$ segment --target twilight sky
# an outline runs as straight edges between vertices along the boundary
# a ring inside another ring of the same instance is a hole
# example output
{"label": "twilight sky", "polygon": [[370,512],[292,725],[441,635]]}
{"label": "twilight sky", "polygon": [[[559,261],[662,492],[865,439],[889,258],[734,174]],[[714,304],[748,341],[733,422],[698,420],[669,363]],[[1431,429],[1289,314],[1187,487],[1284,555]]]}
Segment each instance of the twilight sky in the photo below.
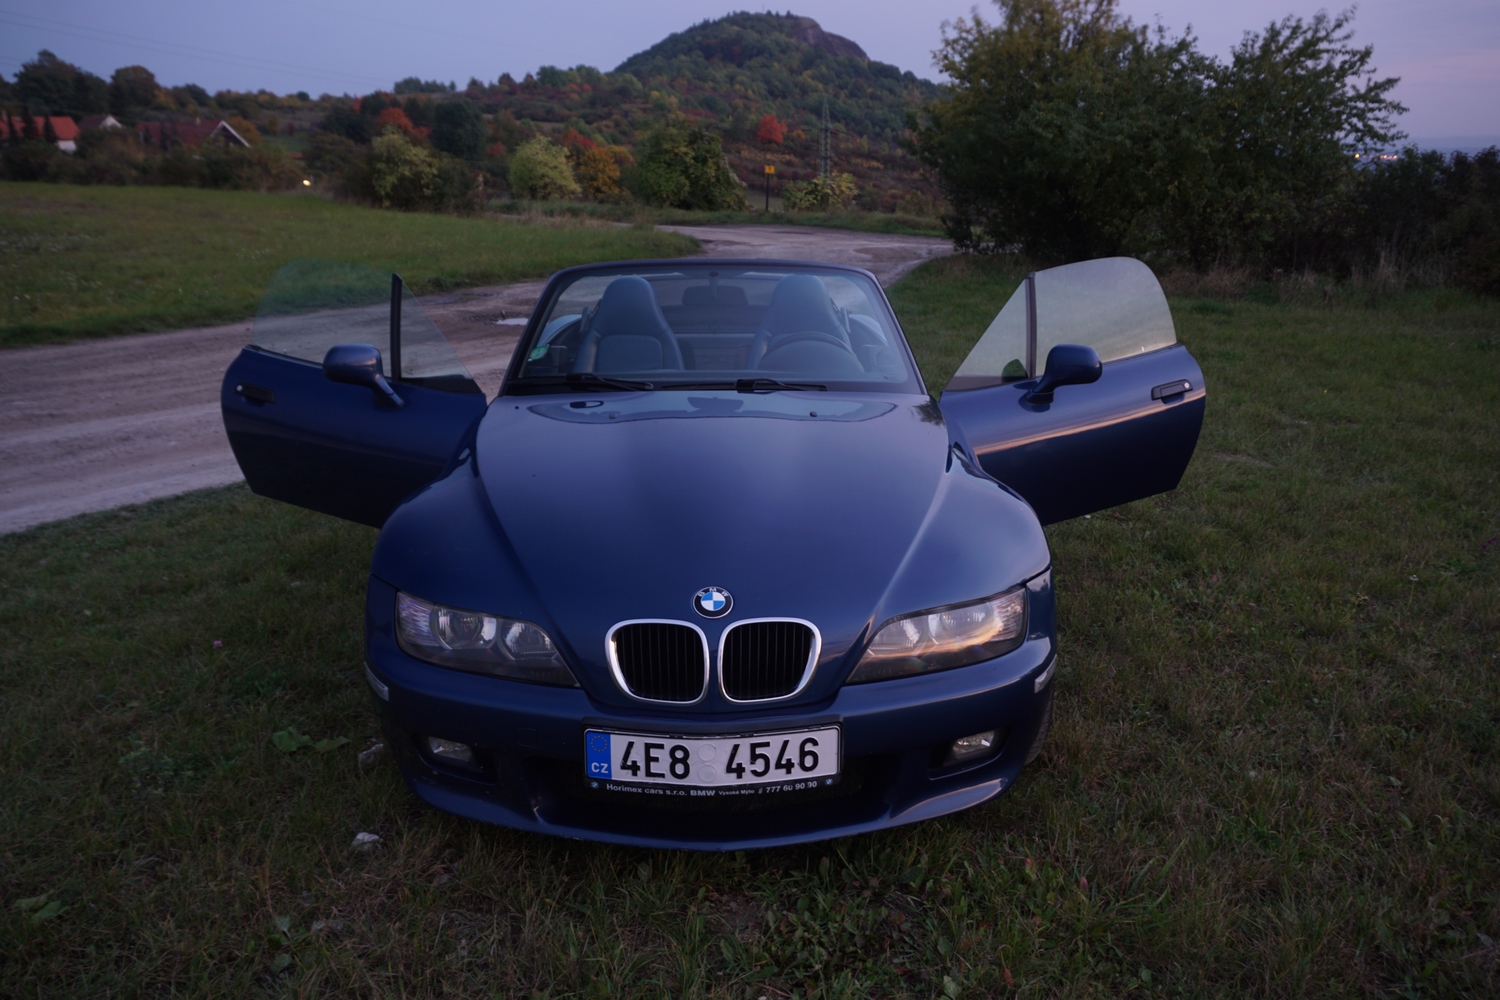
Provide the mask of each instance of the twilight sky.
{"label": "twilight sky", "polygon": [[[388,0],[263,0],[252,4],[181,0],[0,0],[0,70],[9,78],[43,47],[106,78],[118,66],[138,63],[150,67],[164,84],[198,83],[211,91],[219,89],[364,93],[410,75],[465,83],[471,75],[489,81],[508,71],[518,78],[546,63],[567,67],[582,63],[608,69],[671,32],[742,7],[729,0],[657,0],[634,9],[615,0],[428,0],[420,5]],[[1411,109],[1400,125],[1416,139],[1467,145],[1500,141],[1500,2],[1493,0],[1364,0],[1354,23],[1357,44],[1373,44],[1379,75],[1403,78],[1394,95]],[[792,9],[859,43],[872,57],[935,79],[931,53],[941,43],[941,23],[973,10],[972,0],[929,0],[921,4],[876,0],[802,0]],[[1203,50],[1223,56],[1246,30],[1257,30],[1287,14],[1312,15],[1320,6],[1305,0],[1120,0],[1121,10],[1138,21],[1160,21],[1175,35],[1191,24]],[[980,14],[993,22],[994,8],[984,3]]]}

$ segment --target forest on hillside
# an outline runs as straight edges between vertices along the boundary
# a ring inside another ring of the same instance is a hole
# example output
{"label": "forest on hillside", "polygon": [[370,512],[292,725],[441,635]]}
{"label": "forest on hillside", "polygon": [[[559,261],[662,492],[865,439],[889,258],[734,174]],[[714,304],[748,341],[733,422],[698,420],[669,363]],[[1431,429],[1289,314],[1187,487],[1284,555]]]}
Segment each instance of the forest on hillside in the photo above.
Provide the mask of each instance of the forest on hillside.
{"label": "forest on hillside", "polygon": [[[280,148],[295,163],[262,165],[243,186],[275,186],[298,181],[292,174],[343,176],[353,160],[393,123],[407,138],[468,163],[490,195],[509,193],[510,157],[528,141],[542,136],[571,148],[635,149],[650,131],[668,123],[687,123],[716,135],[733,174],[759,192],[766,164],[775,167],[776,191],[818,174],[819,122],[826,109],[831,124],[832,169],[852,179],[849,200],[868,210],[935,210],[937,189],[902,143],[909,111],[940,93],[938,86],[894,66],[868,59],[855,42],[823,31],[813,19],[791,15],[741,13],[696,24],[627,59],[615,69],[543,66],[518,78],[507,72],[490,82],[471,78],[465,86],[407,76],[388,90],[357,96],[220,91],[211,95],[196,85],[166,86],[144,66],[122,67],[107,81],[44,51],[10,82],[0,79],[0,110],[14,114],[83,116],[110,112],[126,123],[221,116],[250,131],[264,161]],[[49,170],[79,179],[90,173],[49,158],[47,163],[13,163],[9,173],[41,176]],[[100,178],[117,181],[123,170],[115,163]],[[622,186],[630,186],[631,163],[622,162]],[[150,150],[128,165],[142,169]]]}
{"label": "forest on hillside", "polygon": [[[857,44],[796,15],[738,13],[692,25],[607,71],[584,65],[457,83],[406,77],[385,90],[359,96],[247,93],[161,85],[145,66],[122,67],[107,81],[44,51],[0,87],[1,166],[8,179],[277,189],[310,185],[365,203],[400,209],[473,212],[502,200],[636,203],[678,210],[745,211],[760,200],[769,167],[780,204],[791,211],[851,209],[941,218],[956,247],[982,253],[1020,254],[1039,263],[1126,253],[1158,266],[1387,275],[1382,281],[1454,282],[1500,293],[1500,150],[1470,156],[1404,148],[1393,79],[1378,76],[1371,47],[1352,44],[1352,13],[1285,18],[1244,36],[1227,60],[1200,52],[1195,38],[1135,24],[1110,0],[996,0],[997,22],[976,15],[948,26],[939,59],[945,86],[868,58]],[[178,123],[220,115],[244,146],[177,143]],[[108,111],[126,127],[84,130],[71,154],[60,151],[59,125]],[[827,115],[829,164],[822,170],[821,131]]]}

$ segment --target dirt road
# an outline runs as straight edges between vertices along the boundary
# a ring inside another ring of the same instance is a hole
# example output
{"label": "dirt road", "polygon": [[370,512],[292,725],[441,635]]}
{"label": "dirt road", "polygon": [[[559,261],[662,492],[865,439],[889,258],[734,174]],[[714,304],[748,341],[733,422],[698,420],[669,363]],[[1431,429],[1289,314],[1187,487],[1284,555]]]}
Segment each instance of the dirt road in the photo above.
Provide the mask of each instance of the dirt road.
{"label": "dirt road", "polygon": [[[81,514],[238,481],[242,478],[223,432],[218,397],[223,372],[250,336],[250,321],[223,326],[11,350],[0,353],[0,534]],[[711,256],[818,260],[866,267],[887,285],[922,262],[952,251],[945,240],[798,227],[742,226],[676,226],[668,228],[694,236]],[[542,288],[541,281],[423,297],[423,305],[486,392],[493,397],[517,340]]]}

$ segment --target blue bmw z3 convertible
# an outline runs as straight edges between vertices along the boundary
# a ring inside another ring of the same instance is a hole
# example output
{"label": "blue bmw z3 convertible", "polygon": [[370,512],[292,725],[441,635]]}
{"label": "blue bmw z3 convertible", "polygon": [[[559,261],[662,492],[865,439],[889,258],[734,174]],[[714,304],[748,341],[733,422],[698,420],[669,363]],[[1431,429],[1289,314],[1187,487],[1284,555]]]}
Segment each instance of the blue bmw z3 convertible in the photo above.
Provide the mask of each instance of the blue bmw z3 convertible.
{"label": "blue bmw z3 convertible", "polygon": [[1145,264],[1118,257],[1040,271],[1025,278],[935,404],[883,293],[869,272],[841,266],[758,260],[641,261],[570,268],[552,277],[518,344],[498,396],[490,402],[397,276],[311,259],[287,265],[265,294],[253,335],[222,383],[223,419],[237,459],[255,493],[381,528],[367,587],[365,676],[390,747],[411,790],[439,809],[509,827],[626,844],[716,850],[785,844],[879,829],[961,810],[1001,794],[1039,751],[1051,720],[1057,655],[1050,554],[1041,526],[1175,488],[1195,448],[1206,400],[1201,370],[1176,337],[1164,294]]}

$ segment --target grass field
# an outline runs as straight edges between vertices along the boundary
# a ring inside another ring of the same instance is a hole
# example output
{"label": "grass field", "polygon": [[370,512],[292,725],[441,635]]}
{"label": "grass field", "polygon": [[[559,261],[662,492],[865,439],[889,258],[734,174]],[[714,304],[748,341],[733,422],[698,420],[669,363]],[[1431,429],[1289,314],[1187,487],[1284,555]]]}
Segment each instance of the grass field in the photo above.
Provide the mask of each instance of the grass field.
{"label": "grass field", "polygon": [[[1057,722],[1045,753],[1004,797],[975,811],[882,834],[776,851],[712,856],[620,849],[517,834],[426,811],[405,791],[388,760],[362,772],[355,758],[376,734],[361,675],[360,602],[374,531],[224,489],[0,537],[0,863],[0,995],[19,997],[441,997],[1492,997],[1500,993],[1500,535],[1500,306],[1445,293],[1399,297],[1372,309],[1175,300],[1179,331],[1207,373],[1209,414],[1195,458],[1178,492],[1052,528],[1062,649]],[[985,265],[957,259],[929,265],[892,290],[931,385],[939,387],[1016,280]],[[350,848],[362,830],[383,838],[368,854]]]}
{"label": "grass field", "polygon": [[0,182],[0,347],[228,322],[251,316],[268,279],[284,263],[298,257],[325,257],[397,271],[418,292],[543,277],[560,268],[601,259],[677,256],[695,251],[692,240],[648,228],[563,220],[541,225],[506,219],[399,213],[330,202],[313,195],[280,195],[154,187],[94,187]]}

